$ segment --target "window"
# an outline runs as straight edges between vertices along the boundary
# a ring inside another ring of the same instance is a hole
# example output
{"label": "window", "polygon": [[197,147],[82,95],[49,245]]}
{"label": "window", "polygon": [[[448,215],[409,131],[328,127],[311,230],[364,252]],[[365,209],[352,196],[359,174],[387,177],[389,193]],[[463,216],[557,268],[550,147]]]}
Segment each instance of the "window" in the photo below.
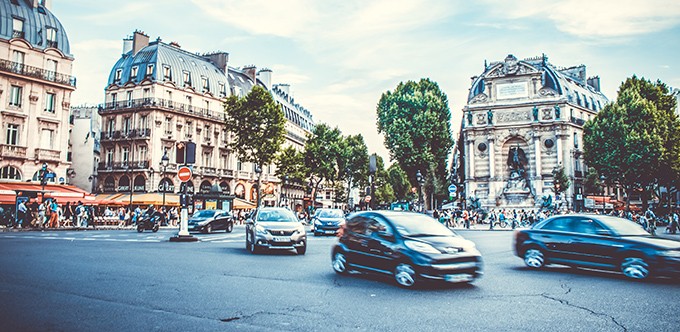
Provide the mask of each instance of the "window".
{"label": "window", "polygon": [[5,144],[10,145],[18,145],[19,131],[19,125],[15,124],[7,124],[6,133],[6,139]]}
{"label": "window", "polygon": [[358,216],[347,220],[346,224],[346,228],[349,232],[362,235],[366,233],[366,227],[369,221],[366,217]]}
{"label": "window", "polygon": [[202,85],[203,92],[208,92],[210,91],[209,86],[209,82],[207,77],[201,77]]}
{"label": "window", "polygon": [[171,124],[172,122],[172,118],[168,117],[166,117],[165,122],[165,133],[167,134],[171,134],[172,132],[172,128]]}
{"label": "window", "polygon": [[223,154],[221,155],[220,156],[220,167],[223,169],[228,169],[228,156],[227,154]]}
{"label": "window", "polygon": [[23,27],[24,23],[23,20],[17,18],[13,18],[13,33],[12,37],[15,38],[24,38],[24,32]]}
{"label": "window", "polygon": [[126,163],[129,161],[130,152],[129,147],[123,147],[122,152],[122,160],[125,164]]}
{"label": "window", "polygon": [[47,69],[46,67],[47,73],[46,73],[48,80],[54,81],[56,76],[57,68],[57,61],[48,59],[47,62]]}
{"label": "window", "polygon": [[55,113],[55,105],[56,95],[53,93],[47,93],[46,96],[46,100],[45,111],[52,113]]}
{"label": "window", "polygon": [[150,89],[148,88],[144,88],[143,91],[143,97],[144,101],[148,103],[149,101],[150,93]]}
{"label": "window", "polygon": [[153,74],[154,66],[153,64],[148,64],[146,70],[146,75],[147,77],[152,75]]}
{"label": "window", "polygon": [[111,99],[113,107],[115,108],[117,103],[117,93],[112,93],[111,95]]}
{"label": "window", "polygon": [[210,109],[210,103],[207,99],[204,103],[205,103],[204,106],[206,111],[209,111]]}
{"label": "window", "polygon": [[203,157],[203,163],[205,167],[212,167],[212,152],[210,151],[206,152],[204,152]]}
{"label": "window", "polygon": [[147,152],[148,150],[147,146],[140,146],[139,148],[139,152],[138,156],[139,156],[138,160],[142,161],[146,160],[147,156]]}
{"label": "window", "polygon": [[331,198],[331,191],[326,191],[325,194],[325,198],[326,200],[330,200]]}
{"label": "window", "polygon": [[129,117],[125,117],[123,122],[123,126],[122,130],[125,135],[127,135],[131,129],[131,118]]}
{"label": "window", "polygon": [[54,131],[50,129],[42,129],[41,134],[41,143],[40,145],[42,149],[54,149],[54,140],[53,142],[54,136]]}
{"label": "window", "polygon": [[9,105],[19,107],[21,107],[22,97],[22,87],[13,85],[11,87],[10,96],[10,100]]}
{"label": "window", "polygon": [[106,165],[109,166],[113,163],[114,153],[113,149],[108,149],[106,153]]}
{"label": "window", "polygon": [[127,91],[126,95],[127,103],[127,107],[131,107],[133,103],[133,92],[131,91]]}
{"label": "window", "polygon": [[187,95],[186,98],[186,103],[189,111],[192,111],[192,97]]}
{"label": "window", "polygon": [[547,230],[560,231],[568,232],[572,231],[572,225],[571,221],[572,221],[570,217],[559,217],[555,219],[542,226],[541,229]]}
{"label": "window", "polygon": [[121,80],[122,74],[122,69],[117,69],[115,73],[114,82],[119,82]]}
{"label": "window", "polygon": [[18,51],[14,50],[12,53],[12,61],[16,63],[19,66],[15,69],[23,69],[22,67],[23,63],[24,65],[25,53]]}
{"label": "window", "polygon": [[109,135],[112,135],[115,129],[115,121],[112,119],[108,121],[107,127],[107,131]]}
{"label": "window", "polygon": [[218,86],[220,97],[226,97],[226,91],[225,84],[219,81]]}
{"label": "window", "polygon": [[575,133],[573,134],[573,138],[574,148],[577,149],[578,149],[579,145],[579,142],[577,133]]}
{"label": "window", "polygon": [[599,231],[603,231],[606,229],[597,222],[590,219],[582,218],[578,218],[572,221],[574,232],[584,234],[589,234],[596,235]]}
{"label": "window", "polygon": [[135,66],[131,68],[130,80],[135,80],[138,74],[138,66]]}
{"label": "window", "polygon": [[367,226],[367,230],[366,234],[376,236],[381,235],[387,237],[389,237],[393,235],[391,228],[385,221],[377,217],[371,217],[368,222]]}
{"label": "window", "polygon": [[241,160],[237,160],[237,169],[238,171],[242,171],[242,162]]}
{"label": "window", "polygon": [[186,71],[183,71],[183,82],[185,87],[187,86],[191,86],[191,79],[190,72]]}
{"label": "window", "polygon": [[56,48],[58,45],[56,38],[57,30],[54,28],[49,27],[45,29],[47,30],[46,31],[47,47],[51,47]]}
{"label": "window", "polygon": [[172,80],[170,66],[166,65],[163,65],[163,80],[166,81],[170,81]]}
{"label": "window", "polygon": [[18,169],[14,167],[10,166],[6,166],[1,169],[0,170],[0,179],[17,180],[21,180],[21,175]]}
{"label": "window", "polygon": [[144,115],[142,116],[140,116],[140,118],[139,125],[140,129],[144,129],[148,128],[148,116]]}
{"label": "window", "polygon": [[172,108],[173,107],[172,103],[173,103],[172,95],[172,91],[168,91],[170,90],[166,91],[166,94],[168,102],[168,107]]}
{"label": "window", "polygon": [[193,135],[193,125],[191,121],[187,121],[186,123],[185,130],[185,138],[191,138]]}
{"label": "window", "polygon": [[206,140],[209,140],[210,138],[211,127],[210,125],[206,125],[204,129],[204,138],[205,136]]}

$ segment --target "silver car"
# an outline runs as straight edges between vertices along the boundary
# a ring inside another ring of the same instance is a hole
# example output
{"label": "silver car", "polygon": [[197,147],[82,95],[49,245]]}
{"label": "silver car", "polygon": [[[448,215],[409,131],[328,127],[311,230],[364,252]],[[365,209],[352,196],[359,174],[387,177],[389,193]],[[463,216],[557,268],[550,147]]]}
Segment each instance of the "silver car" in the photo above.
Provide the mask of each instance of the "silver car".
{"label": "silver car", "polygon": [[295,249],[299,255],[305,255],[307,246],[307,236],[304,226],[297,218],[292,211],[285,208],[271,207],[261,207],[252,214],[250,218],[246,221],[246,249],[252,253],[256,253],[262,249],[279,249],[288,250]]}

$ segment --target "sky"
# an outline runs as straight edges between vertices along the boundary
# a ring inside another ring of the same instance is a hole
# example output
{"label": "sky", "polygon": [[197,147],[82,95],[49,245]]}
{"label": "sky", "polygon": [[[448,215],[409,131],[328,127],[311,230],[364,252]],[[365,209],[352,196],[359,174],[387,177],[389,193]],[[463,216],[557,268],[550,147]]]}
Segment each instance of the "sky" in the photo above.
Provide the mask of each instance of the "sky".
{"label": "sky", "polygon": [[501,61],[510,53],[521,59],[544,55],[558,68],[586,64],[588,76],[600,76],[602,92],[613,101],[619,86],[626,78],[635,75],[680,88],[680,0],[529,0],[519,1],[485,0],[472,1],[462,0],[335,0],[127,0],[105,1],[79,0],[52,0],[52,10],[66,29],[75,61],[73,75],[77,77],[77,89],[72,96],[72,105],[103,103],[106,83],[111,68],[121,56],[123,39],[137,30],[144,31],[153,41],[159,36],[166,44],[174,40],[186,51],[204,53],[220,50],[230,53],[229,65],[233,67],[252,65],[273,70],[272,83],[289,83],[296,102],[311,111],[315,122],[337,126],[344,135],[362,134],[371,153],[378,153],[389,163],[389,155],[384,145],[384,137],[377,132],[376,106],[383,92],[394,90],[400,82],[428,78],[436,82],[448,98],[454,138],[457,136],[472,77],[483,73],[485,61]]}

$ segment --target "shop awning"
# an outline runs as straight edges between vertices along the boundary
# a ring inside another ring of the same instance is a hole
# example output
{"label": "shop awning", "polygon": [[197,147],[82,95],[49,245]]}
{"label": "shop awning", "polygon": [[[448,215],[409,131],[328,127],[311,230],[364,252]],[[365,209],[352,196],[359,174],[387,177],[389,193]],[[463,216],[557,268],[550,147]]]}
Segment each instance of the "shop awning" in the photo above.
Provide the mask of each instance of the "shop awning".
{"label": "shop awning", "polygon": [[[161,206],[163,203],[163,193],[137,193],[132,195],[132,205],[152,205]],[[121,205],[125,206],[130,204],[130,194],[120,193],[114,194],[103,194],[97,195],[97,201],[102,205]],[[179,206],[179,195],[172,193],[165,193],[165,206]]]}
{"label": "shop awning", "polygon": [[65,203],[67,202],[76,203],[80,201],[87,204],[89,202],[94,202],[95,196],[86,191],[71,185],[66,185],[48,184],[44,186],[44,191],[42,186],[37,183],[15,182],[0,182],[0,204],[14,204],[18,192],[36,194],[38,199],[42,199],[43,192],[45,199],[52,198],[56,199],[60,203]]}
{"label": "shop awning", "polygon": [[233,209],[237,210],[241,209],[252,209],[256,208],[257,204],[246,200],[238,198],[234,198],[233,207]]}

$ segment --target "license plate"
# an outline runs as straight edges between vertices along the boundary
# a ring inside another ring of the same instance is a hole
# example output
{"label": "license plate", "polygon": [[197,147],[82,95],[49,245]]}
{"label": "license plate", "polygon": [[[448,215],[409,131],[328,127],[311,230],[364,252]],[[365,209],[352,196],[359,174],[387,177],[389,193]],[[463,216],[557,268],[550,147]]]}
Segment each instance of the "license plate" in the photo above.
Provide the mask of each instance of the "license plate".
{"label": "license plate", "polygon": [[336,232],[333,230],[327,230],[326,229],[325,234],[333,234]]}
{"label": "license plate", "polygon": [[456,274],[452,275],[446,275],[445,277],[445,281],[450,282],[464,282],[471,281],[472,279],[472,275],[468,274]]}
{"label": "license plate", "polygon": [[273,237],[273,241],[276,242],[290,242],[290,238],[288,237]]}

